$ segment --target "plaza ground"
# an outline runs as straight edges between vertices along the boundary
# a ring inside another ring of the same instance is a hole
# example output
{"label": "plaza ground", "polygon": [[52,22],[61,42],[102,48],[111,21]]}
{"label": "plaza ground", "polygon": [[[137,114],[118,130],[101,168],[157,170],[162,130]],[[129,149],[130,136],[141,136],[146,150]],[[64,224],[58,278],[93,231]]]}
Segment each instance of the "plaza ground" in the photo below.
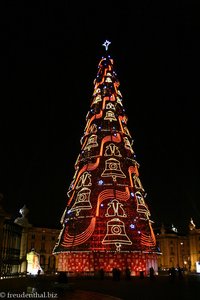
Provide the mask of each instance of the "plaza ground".
{"label": "plaza ground", "polygon": [[[174,280],[170,280],[168,276],[158,276],[152,280],[148,277],[142,279],[138,277],[133,277],[129,280],[122,278],[118,281],[114,281],[112,277],[101,279],[97,278],[69,277],[67,285],[59,285],[55,283],[57,278],[53,276],[45,276],[29,277],[4,279],[0,280],[0,298],[9,299],[25,299],[39,299],[44,298],[48,299],[75,300],[117,300],[121,299],[126,300],[155,300],[160,299],[165,300],[183,300],[200,299],[200,275],[196,274],[185,275],[181,280],[177,276]],[[32,293],[33,297],[27,296],[27,294],[31,294]]]}

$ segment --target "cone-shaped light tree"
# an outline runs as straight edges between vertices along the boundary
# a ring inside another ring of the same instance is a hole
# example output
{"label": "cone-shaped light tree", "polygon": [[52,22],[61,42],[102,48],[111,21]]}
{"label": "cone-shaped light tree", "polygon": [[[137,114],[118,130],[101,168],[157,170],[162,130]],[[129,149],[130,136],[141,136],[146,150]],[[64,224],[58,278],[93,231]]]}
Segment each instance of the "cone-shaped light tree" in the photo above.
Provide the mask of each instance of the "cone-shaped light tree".
{"label": "cone-shaped light tree", "polygon": [[[94,90],[91,101],[90,109],[86,117],[86,124],[83,137],[81,139],[81,149],[75,164],[75,173],[69,188],[66,208],[61,219],[62,227],[58,240],[54,248],[53,253],[58,256],[58,270],[74,272],[94,272],[103,268],[105,272],[111,272],[113,268],[130,269],[133,275],[141,271],[147,273],[150,267],[157,269],[157,256],[156,243],[149,211],[145,198],[146,194],[139,177],[139,165],[136,160],[133,145],[133,140],[127,126],[127,118],[123,104],[122,94],[119,89],[119,82],[113,67],[113,62],[106,50],[106,55],[100,60],[97,75],[94,81]],[[110,42],[107,41],[103,44],[107,50]]]}

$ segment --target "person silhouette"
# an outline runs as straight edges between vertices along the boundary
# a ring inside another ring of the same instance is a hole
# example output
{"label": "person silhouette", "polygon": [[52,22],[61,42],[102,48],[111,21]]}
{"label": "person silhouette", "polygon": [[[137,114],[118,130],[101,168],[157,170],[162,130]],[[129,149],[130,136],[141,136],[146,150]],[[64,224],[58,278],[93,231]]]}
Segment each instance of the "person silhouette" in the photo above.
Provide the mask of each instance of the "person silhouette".
{"label": "person silhouette", "polygon": [[125,276],[127,280],[130,280],[131,278],[131,272],[129,268],[127,267],[126,266],[125,272]]}
{"label": "person silhouette", "polygon": [[155,278],[155,273],[154,275],[155,271],[154,273],[154,268],[152,267],[151,266],[149,270],[150,278],[151,280]]}
{"label": "person silhouette", "polygon": [[99,271],[101,281],[102,280],[104,279],[104,274],[105,276],[104,271],[104,269],[102,267]]}

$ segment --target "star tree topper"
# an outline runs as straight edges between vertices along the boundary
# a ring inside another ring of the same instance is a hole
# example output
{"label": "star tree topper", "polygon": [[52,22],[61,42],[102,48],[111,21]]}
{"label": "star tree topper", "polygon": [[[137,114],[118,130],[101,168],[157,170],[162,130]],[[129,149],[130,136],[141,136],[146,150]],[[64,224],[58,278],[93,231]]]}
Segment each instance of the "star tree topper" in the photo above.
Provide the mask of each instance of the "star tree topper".
{"label": "star tree topper", "polygon": [[107,40],[103,43],[105,44],[102,44],[105,48],[107,52],[109,46],[111,43],[111,42]]}

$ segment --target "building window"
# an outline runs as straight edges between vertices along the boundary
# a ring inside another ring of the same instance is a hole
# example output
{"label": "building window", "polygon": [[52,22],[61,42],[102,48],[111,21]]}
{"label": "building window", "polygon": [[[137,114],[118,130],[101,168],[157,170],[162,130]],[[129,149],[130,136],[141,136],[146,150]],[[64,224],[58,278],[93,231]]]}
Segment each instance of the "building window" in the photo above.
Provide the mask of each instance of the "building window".
{"label": "building window", "polygon": [[42,235],[42,240],[45,240],[45,235]]}
{"label": "building window", "polygon": [[46,256],[42,255],[40,257],[40,263],[43,268],[45,265],[45,257]]}
{"label": "building window", "polygon": [[170,247],[170,255],[174,255],[174,248],[172,247]]}
{"label": "building window", "polygon": [[45,252],[45,243],[41,243],[41,252]]}
{"label": "building window", "polygon": [[31,238],[34,239],[35,239],[35,234],[32,234]]}

